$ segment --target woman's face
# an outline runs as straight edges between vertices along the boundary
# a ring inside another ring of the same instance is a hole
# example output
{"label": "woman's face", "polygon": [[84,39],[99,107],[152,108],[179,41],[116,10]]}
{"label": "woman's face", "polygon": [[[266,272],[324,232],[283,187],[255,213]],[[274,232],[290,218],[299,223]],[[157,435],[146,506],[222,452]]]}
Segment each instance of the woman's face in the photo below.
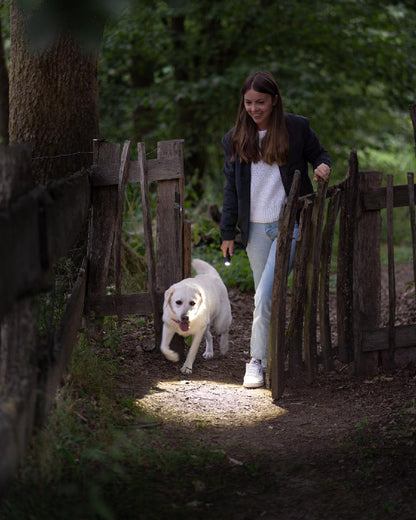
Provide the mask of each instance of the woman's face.
{"label": "woman's face", "polygon": [[247,112],[257,125],[259,130],[263,130],[267,129],[268,124],[273,107],[277,101],[277,95],[274,97],[270,94],[258,92],[250,88],[244,95],[244,106]]}

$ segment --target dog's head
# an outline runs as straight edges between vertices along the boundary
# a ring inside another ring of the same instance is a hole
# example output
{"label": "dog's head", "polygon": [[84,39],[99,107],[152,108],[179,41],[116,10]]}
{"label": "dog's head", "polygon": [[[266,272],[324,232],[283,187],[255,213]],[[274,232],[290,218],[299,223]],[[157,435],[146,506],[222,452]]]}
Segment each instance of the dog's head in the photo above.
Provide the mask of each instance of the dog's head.
{"label": "dog's head", "polygon": [[204,298],[204,294],[200,287],[192,283],[188,283],[187,279],[172,286],[165,291],[164,300],[164,319],[173,320],[179,327],[182,332],[188,332],[193,322],[198,316],[203,306]]}

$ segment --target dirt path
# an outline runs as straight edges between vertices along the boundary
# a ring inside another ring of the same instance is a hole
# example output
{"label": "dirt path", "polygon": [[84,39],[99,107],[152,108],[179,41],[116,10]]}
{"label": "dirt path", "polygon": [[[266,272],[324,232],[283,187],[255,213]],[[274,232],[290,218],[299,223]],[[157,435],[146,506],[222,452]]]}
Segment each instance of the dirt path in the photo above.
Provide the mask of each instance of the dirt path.
{"label": "dirt path", "polygon": [[[352,376],[348,367],[339,363],[331,374],[321,375],[313,385],[287,389],[279,401],[273,402],[267,389],[246,390],[241,385],[248,352],[252,311],[252,296],[232,289],[230,295],[234,320],[230,337],[230,351],[226,358],[202,359],[202,347],[195,362],[193,374],[185,379],[180,372],[180,364],[173,364],[163,358],[158,350],[148,350],[152,343],[150,326],[124,339],[124,354],[128,368],[120,387],[121,393],[134,393],[140,406],[154,417],[166,445],[174,446],[183,442],[183,436],[191,436],[196,443],[224,450],[232,464],[243,465],[252,464],[255,458],[285,477],[285,495],[296,497],[302,504],[297,514],[287,503],[283,508],[282,496],[277,502],[276,494],[266,493],[262,498],[275,504],[264,509],[263,518],[336,518],[324,514],[320,505],[314,513],[305,514],[307,503],[318,504],[321,498],[315,489],[341,478],[339,474],[346,475],[355,494],[341,508],[337,518],[353,518],[364,505],[358,495],[363,480],[368,487],[368,494],[374,488],[379,501],[386,495],[393,504],[388,518],[413,518],[416,499],[408,494],[415,484],[416,396],[416,366],[410,362],[393,373],[363,380]],[[409,323],[416,318],[414,291],[404,291],[399,299],[399,323]],[[377,447],[377,460],[371,460],[372,470],[365,481],[357,456],[365,456],[360,450],[360,440],[367,448]],[[360,518],[385,518],[379,513],[390,508],[386,505],[375,510],[378,514],[362,513]],[[408,277],[408,269],[399,270],[399,288],[405,287]],[[348,451],[349,439],[355,439],[353,454]],[[285,511],[283,516],[274,516],[275,507]],[[249,516],[234,516],[231,518],[258,518]],[[303,468],[299,475],[294,467]]]}

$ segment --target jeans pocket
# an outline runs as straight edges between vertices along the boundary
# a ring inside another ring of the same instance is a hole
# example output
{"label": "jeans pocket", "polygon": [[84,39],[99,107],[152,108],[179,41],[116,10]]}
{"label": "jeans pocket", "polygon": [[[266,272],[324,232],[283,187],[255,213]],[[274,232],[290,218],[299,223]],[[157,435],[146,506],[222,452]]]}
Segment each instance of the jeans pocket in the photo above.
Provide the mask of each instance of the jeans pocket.
{"label": "jeans pocket", "polygon": [[270,240],[274,240],[277,236],[278,228],[278,223],[277,221],[275,222],[265,224],[265,232],[267,236],[268,236]]}

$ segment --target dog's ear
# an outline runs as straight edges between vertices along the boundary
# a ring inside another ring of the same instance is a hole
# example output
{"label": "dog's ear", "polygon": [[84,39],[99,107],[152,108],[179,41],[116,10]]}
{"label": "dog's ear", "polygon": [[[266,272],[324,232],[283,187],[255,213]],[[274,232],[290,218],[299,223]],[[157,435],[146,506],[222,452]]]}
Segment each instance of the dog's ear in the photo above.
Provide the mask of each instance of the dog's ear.
{"label": "dog's ear", "polygon": [[169,304],[170,306],[170,301],[173,293],[173,289],[174,288],[170,287],[169,288],[165,290],[164,296],[164,300],[163,309],[165,309]]}
{"label": "dog's ear", "polygon": [[197,293],[199,297],[198,302],[197,309],[203,305],[205,305],[205,294],[203,290],[198,289]]}

